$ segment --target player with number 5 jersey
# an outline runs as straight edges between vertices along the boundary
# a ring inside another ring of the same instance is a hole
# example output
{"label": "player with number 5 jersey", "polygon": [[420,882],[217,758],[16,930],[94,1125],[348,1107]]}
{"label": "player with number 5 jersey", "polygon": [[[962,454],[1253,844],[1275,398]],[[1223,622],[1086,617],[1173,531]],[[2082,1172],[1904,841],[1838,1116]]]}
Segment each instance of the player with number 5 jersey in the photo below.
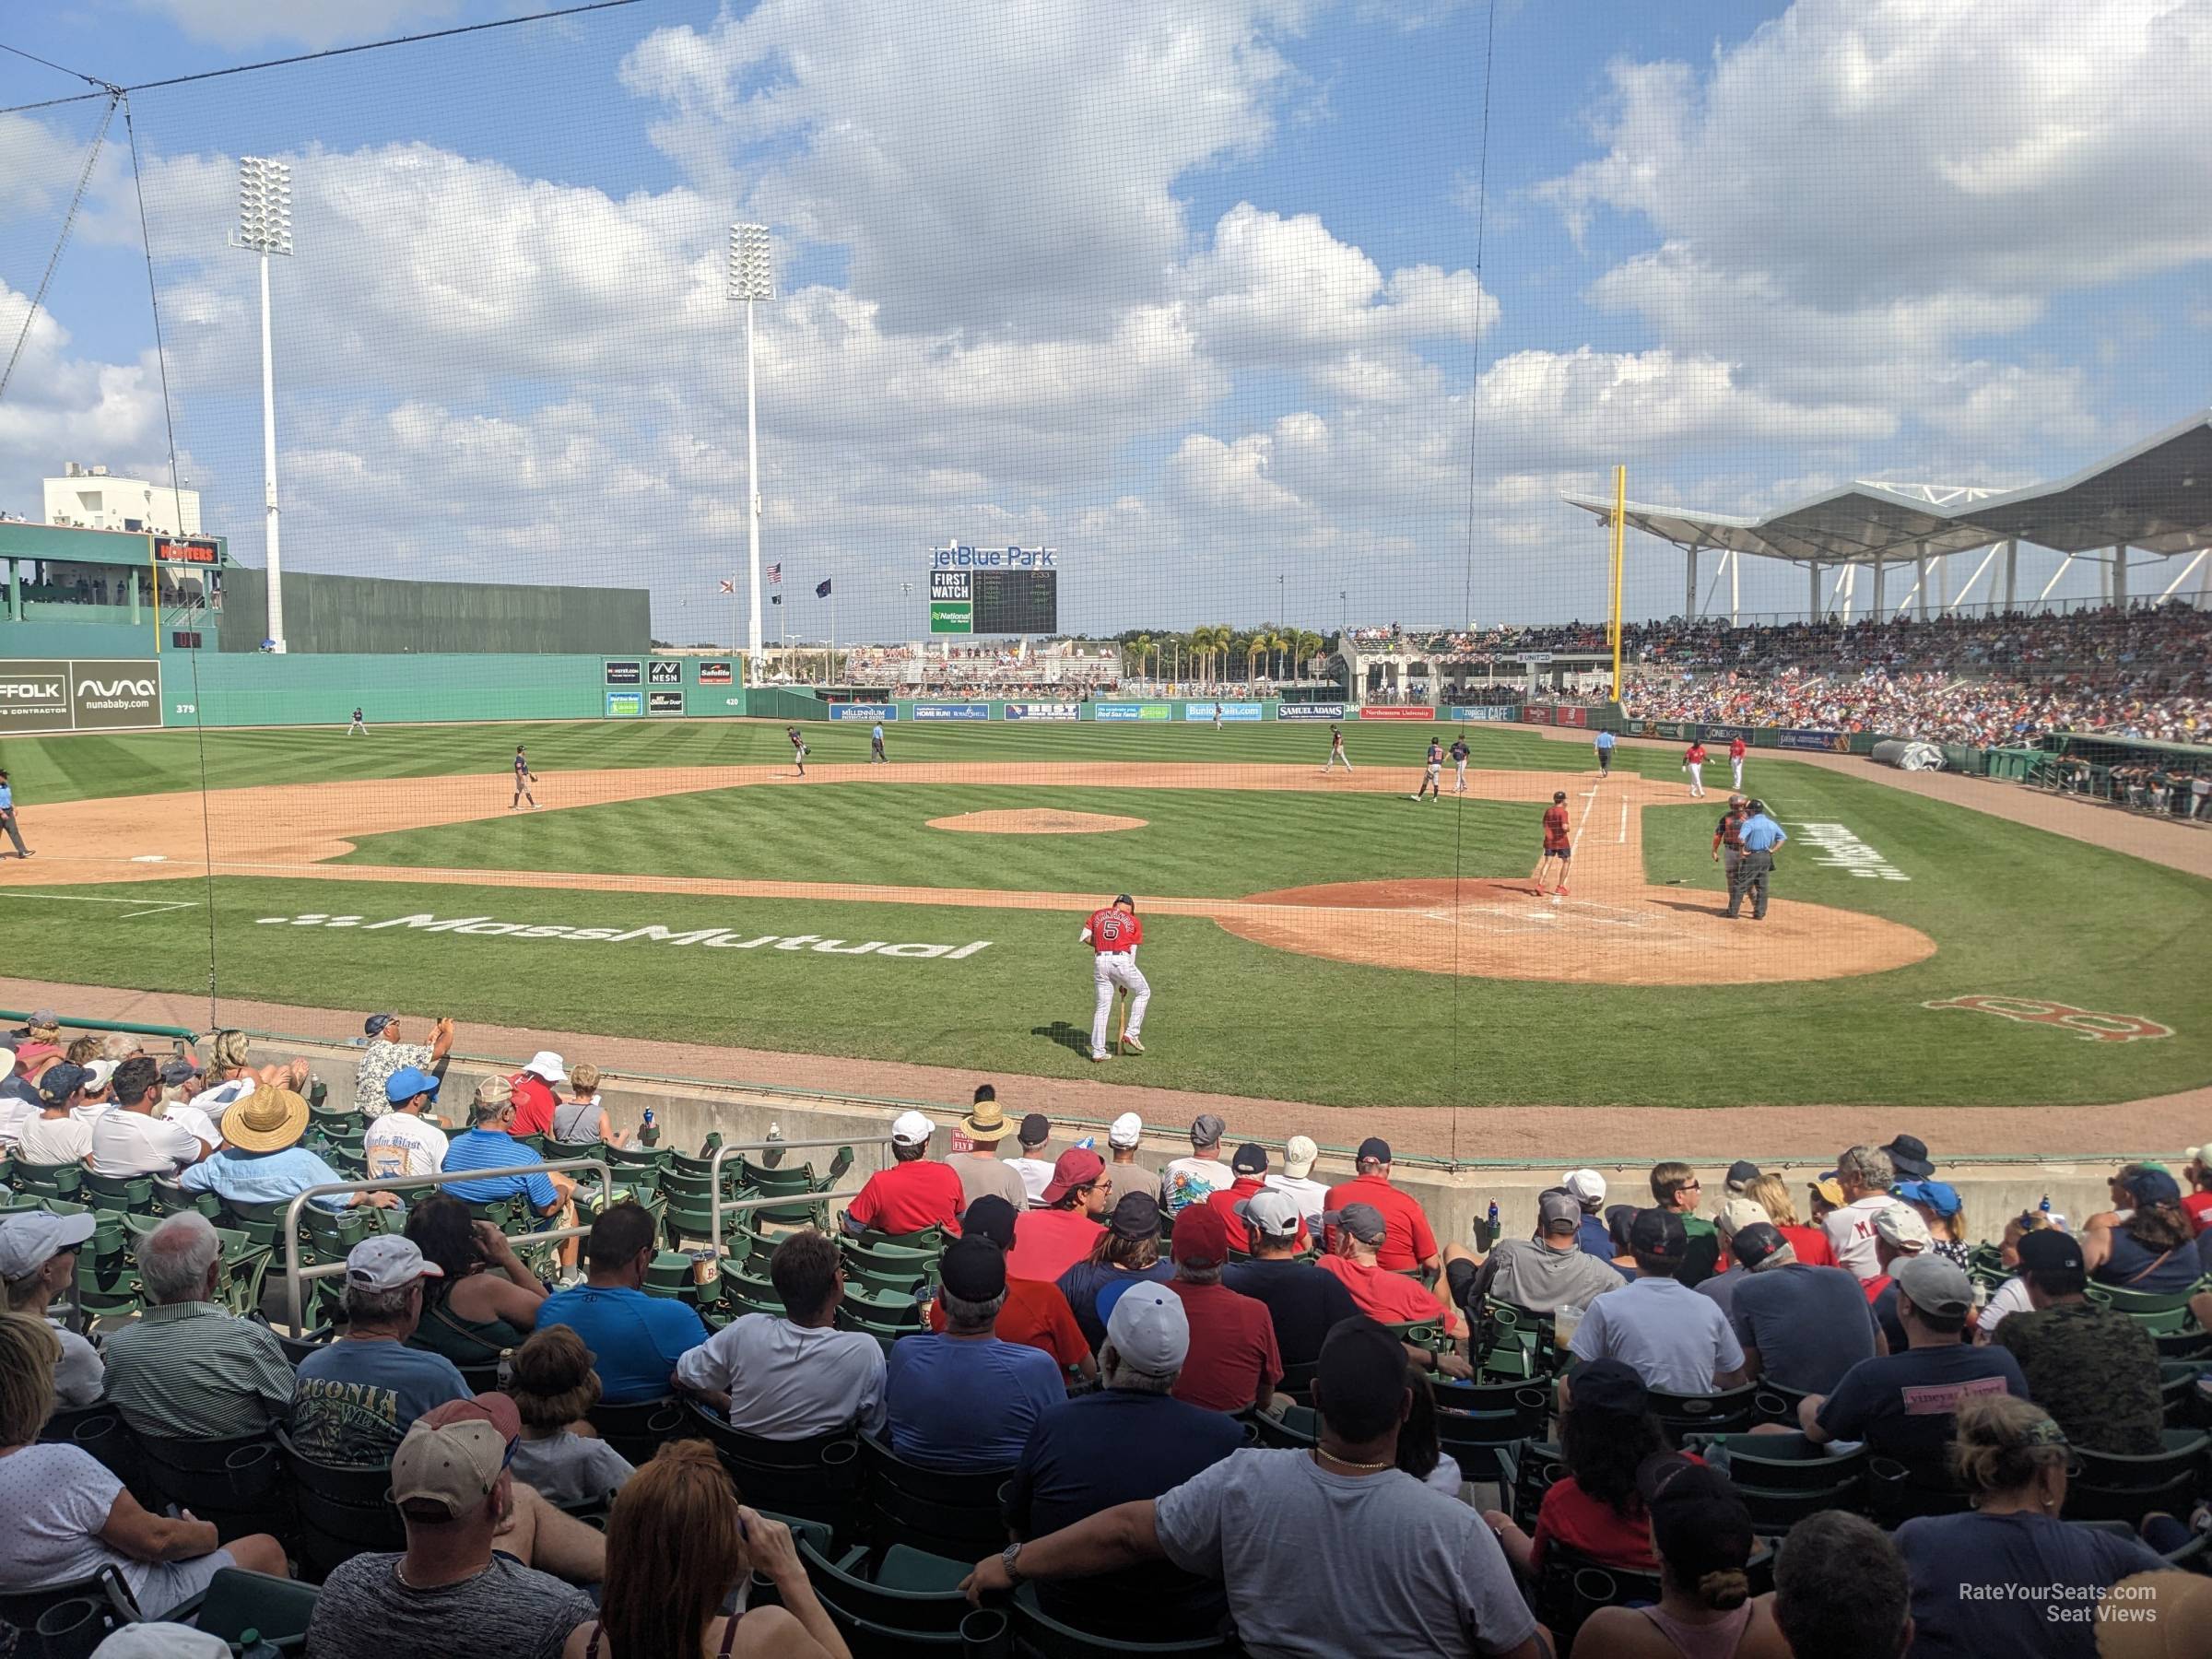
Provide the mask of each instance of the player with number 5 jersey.
{"label": "player with number 5 jersey", "polygon": [[1131,999],[1122,1037],[1122,1047],[1137,1054],[1145,1052],[1140,1037],[1150,996],[1149,985],[1135,961],[1135,950],[1142,941],[1142,924],[1135,914],[1133,898],[1125,893],[1117,896],[1112,905],[1091,913],[1079,934],[1079,942],[1089,946],[1094,953],[1095,1011],[1091,1030],[1090,1057],[1095,1064],[1107,1059],[1107,1024],[1109,1013],[1117,990],[1128,992]]}

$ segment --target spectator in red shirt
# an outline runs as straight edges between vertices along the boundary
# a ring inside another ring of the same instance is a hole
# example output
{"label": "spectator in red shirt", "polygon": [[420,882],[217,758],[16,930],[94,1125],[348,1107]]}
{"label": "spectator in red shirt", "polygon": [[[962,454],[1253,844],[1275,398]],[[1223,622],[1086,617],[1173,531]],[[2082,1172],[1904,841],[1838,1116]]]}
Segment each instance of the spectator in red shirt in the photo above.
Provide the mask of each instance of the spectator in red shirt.
{"label": "spectator in red shirt", "polygon": [[515,1113],[512,1134],[524,1136],[550,1135],[559,1101],[554,1090],[566,1085],[566,1065],[559,1053],[540,1051],[511,1079]]}
{"label": "spectator in red shirt", "polygon": [[1190,1349],[1172,1397],[1209,1409],[1230,1412],[1267,1406],[1283,1369],[1271,1315],[1264,1302],[1225,1288],[1220,1278],[1228,1260],[1230,1234],[1223,1214],[1208,1206],[1195,1203],[1177,1216],[1170,1248],[1176,1273],[1169,1287],[1182,1300],[1191,1331]]}
{"label": "spectator in red shirt", "polygon": [[[1245,1241],[1242,1206],[1245,1201],[1264,1191],[1269,1162],[1266,1148],[1253,1142],[1239,1146],[1232,1158],[1231,1169],[1234,1179],[1230,1187],[1210,1194],[1205,1202],[1222,1212],[1230,1238],[1241,1246]],[[1296,1234],[1295,1249],[1303,1254],[1310,1243],[1302,1219]]]}
{"label": "spectator in red shirt", "polygon": [[[1039,1348],[1060,1363],[1065,1377],[1072,1375],[1087,1381],[1097,1377],[1098,1366],[1065,1296],[1052,1282],[1018,1275],[1013,1263],[1018,1254],[1018,1237],[1027,1231],[1034,1212],[1017,1212],[1006,1198],[987,1194],[971,1203],[962,1218],[964,1236],[986,1238],[1006,1253],[1006,1298],[994,1324],[993,1334],[1001,1341]],[[947,1327],[947,1315],[941,1301],[932,1299],[929,1314],[930,1329],[942,1333]]]}
{"label": "spectator in red shirt", "polygon": [[1780,1175],[1763,1172],[1746,1186],[1746,1194],[1760,1205],[1782,1237],[1792,1247],[1795,1262],[1809,1266],[1833,1266],[1837,1264],[1824,1228],[1818,1226],[1798,1223],[1788,1184]]}
{"label": "spectator in red shirt", "polygon": [[1018,1241],[1012,1246],[1007,1265],[1010,1277],[1053,1284],[1072,1265],[1088,1260],[1103,1230],[1103,1218],[1112,1203],[1112,1182],[1099,1154],[1087,1148],[1070,1147],[1055,1161],[1052,1179],[1043,1190],[1041,1207],[1027,1209],[1019,1218]]}
{"label": "spectator in red shirt", "polygon": [[[1402,1272],[1418,1267],[1434,1281],[1441,1277],[1442,1262],[1440,1248],[1419,1202],[1391,1185],[1392,1150],[1386,1140],[1369,1136],[1358,1149],[1355,1179],[1329,1190],[1326,1207],[1335,1212],[1354,1205],[1369,1206],[1382,1216],[1388,1230],[1376,1261],[1386,1271]],[[1324,1241],[1324,1248],[1335,1249],[1333,1230]]]}
{"label": "spectator in red shirt", "polygon": [[1514,1568],[1530,1579],[1541,1570],[1547,1547],[1555,1542],[1588,1557],[1602,1566],[1640,1572],[1657,1571],[1647,1516],[1638,1492],[1635,1475],[1643,1460],[1666,1449],[1661,1424],[1648,1409],[1648,1392],[1634,1368],[1619,1359],[1599,1359],[1583,1364],[1560,1385],[1559,1458],[1570,1473],[1546,1489],[1533,1535],[1524,1533],[1504,1512],[1485,1514]]}
{"label": "spectator in red shirt", "polygon": [[845,1210],[841,1222],[846,1231],[856,1236],[873,1230],[897,1239],[935,1227],[957,1235],[966,1198],[958,1174],[947,1165],[926,1157],[935,1127],[928,1116],[911,1110],[896,1118],[891,1128],[893,1164],[871,1176]]}
{"label": "spectator in red shirt", "polygon": [[1384,1216],[1370,1204],[1354,1203],[1324,1213],[1324,1221],[1335,1246],[1316,1264],[1344,1281],[1359,1311],[1379,1322],[1394,1326],[1412,1323],[1441,1324],[1453,1336],[1465,1334],[1465,1324],[1449,1304],[1448,1280],[1441,1277],[1433,1293],[1412,1277],[1382,1268],[1378,1260],[1388,1230]]}
{"label": "spectator in red shirt", "polygon": [[2183,1176],[2194,1190],[2183,1198],[2181,1206],[2194,1234],[2200,1236],[2212,1229],[2212,1145],[2188,1149]]}

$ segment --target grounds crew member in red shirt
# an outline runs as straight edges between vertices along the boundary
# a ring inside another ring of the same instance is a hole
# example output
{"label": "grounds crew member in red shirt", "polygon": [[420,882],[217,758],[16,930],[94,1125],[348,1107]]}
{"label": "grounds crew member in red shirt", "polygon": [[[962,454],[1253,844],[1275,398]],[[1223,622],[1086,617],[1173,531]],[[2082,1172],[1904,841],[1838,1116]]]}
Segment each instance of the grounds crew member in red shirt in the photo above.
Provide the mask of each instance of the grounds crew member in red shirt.
{"label": "grounds crew member in red shirt", "polygon": [[1133,898],[1124,892],[1117,896],[1111,906],[1091,913],[1079,934],[1079,941],[1093,948],[1096,998],[1091,1033],[1090,1058],[1095,1063],[1103,1062],[1107,1057],[1106,1028],[1116,988],[1132,994],[1122,1045],[1130,1053],[1144,1053],[1140,1036],[1150,996],[1148,982],[1137,966],[1135,952],[1142,941],[1142,925],[1135,912]]}
{"label": "grounds crew member in red shirt", "polygon": [[[1221,1211],[1231,1241],[1241,1243],[1244,1237],[1243,1202],[1265,1190],[1265,1178],[1270,1165],[1265,1148],[1258,1144],[1249,1143],[1240,1146],[1232,1155],[1231,1169],[1234,1178],[1230,1187],[1210,1194],[1205,1202]],[[1295,1233],[1296,1250],[1302,1254],[1309,1247],[1310,1241],[1302,1218]]]}
{"label": "grounds crew member in red shirt", "polygon": [[959,1218],[965,1206],[965,1194],[956,1171],[948,1165],[926,1157],[935,1127],[930,1119],[919,1112],[908,1111],[895,1119],[891,1128],[893,1164],[871,1176],[849,1205],[841,1218],[845,1231],[857,1236],[872,1230],[898,1238],[935,1227],[956,1235],[959,1232]]}
{"label": "grounds crew member in red shirt", "polygon": [[[1434,1280],[1441,1275],[1442,1255],[1419,1202],[1391,1185],[1392,1150],[1386,1140],[1370,1136],[1358,1147],[1355,1179],[1329,1189],[1325,1206],[1334,1212],[1352,1204],[1369,1204],[1383,1217],[1388,1230],[1378,1253],[1378,1265],[1387,1271],[1404,1272],[1418,1267]],[[1335,1249],[1333,1228],[1324,1241],[1324,1248]]]}
{"label": "grounds crew member in red shirt", "polygon": [[1737,868],[1743,856],[1741,829],[1747,814],[1743,795],[1731,794],[1726,810],[1717,824],[1712,845],[1713,862],[1724,863],[1725,885],[1734,892]]}
{"label": "grounds crew member in red shirt", "polygon": [[1233,1412],[1268,1405],[1283,1370],[1272,1316],[1264,1302],[1228,1289],[1220,1281],[1229,1255],[1230,1233],[1222,1211],[1203,1203],[1187,1206],[1176,1218],[1170,1249],[1177,1270],[1168,1288],[1182,1300],[1190,1327],[1190,1349],[1172,1393],[1173,1397],[1206,1409]]}
{"label": "grounds crew member in red shirt", "polygon": [[1556,895],[1565,895],[1569,890],[1566,883],[1573,851],[1570,825],[1570,815],[1566,806],[1567,796],[1565,791],[1555,791],[1551,806],[1544,812],[1542,829],[1543,838],[1542,852],[1535,877],[1536,892],[1541,895],[1546,869],[1550,861],[1557,860],[1560,868]]}

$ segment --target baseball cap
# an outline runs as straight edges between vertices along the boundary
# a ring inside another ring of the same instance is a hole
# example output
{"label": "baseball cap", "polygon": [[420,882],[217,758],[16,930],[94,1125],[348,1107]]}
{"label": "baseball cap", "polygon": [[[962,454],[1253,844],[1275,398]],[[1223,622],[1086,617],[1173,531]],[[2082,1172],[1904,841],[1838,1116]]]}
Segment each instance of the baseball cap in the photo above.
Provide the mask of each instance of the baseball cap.
{"label": "baseball cap", "polygon": [[1387,1140],[1378,1136],[1371,1136],[1361,1141],[1356,1155],[1357,1161],[1373,1160],[1387,1163],[1392,1162],[1392,1149]]}
{"label": "baseball cap", "polygon": [[1313,1388],[1324,1423],[1339,1414],[1351,1422],[1394,1417],[1407,1389],[1407,1361],[1399,1336],[1371,1318],[1361,1315],[1340,1320],[1326,1335],[1318,1356]]}
{"label": "baseball cap", "polygon": [[1759,1166],[1747,1160],[1739,1159],[1732,1163],[1727,1171],[1724,1180],[1725,1186],[1731,1190],[1739,1191],[1760,1177],[1761,1171]]}
{"label": "baseball cap", "polygon": [[1312,1138],[1301,1135],[1290,1137],[1285,1146],[1283,1172],[1292,1179],[1303,1179],[1309,1176],[1318,1156],[1318,1147]]}
{"label": "baseball cap", "polygon": [[186,1625],[165,1622],[140,1622],[125,1625],[112,1632],[92,1652],[93,1659],[230,1659],[232,1649],[227,1640]]}
{"label": "baseball cap", "polygon": [[394,1503],[437,1502],[453,1517],[490,1495],[506,1466],[510,1450],[521,1434],[519,1413],[513,1402],[504,1394],[492,1393],[446,1402],[419,1417],[393,1456],[391,1496]]}
{"label": "baseball cap", "polygon": [[88,1086],[89,1070],[82,1065],[64,1063],[50,1067],[41,1078],[37,1087],[41,1097],[51,1107],[65,1104],[75,1092]]}
{"label": "baseball cap", "polygon": [[88,1093],[98,1092],[109,1087],[118,1067],[119,1062],[104,1059],[87,1062],[84,1067],[88,1078],[79,1086]]}
{"label": "baseball cap", "polygon": [[1724,1203],[1715,1218],[1715,1226],[1721,1232],[1732,1235],[1749,1226],[1770,1221],[1771,1218],[1765,1207],[1755,1200],[1738,1195],[1730,1197]]}
{"label": "baseball cap", "polygon": [[1129,893],[1119,893],[1113,902],[1118,905],[1127,905],[1134,911],[1134,899]]}
{"label": "baseball cap", "polygon": [[971,1303],[989,1302],[1004,1294],[1006,1288],[1006,1253],[987,1238],[964,1236],[946,1249],[940,1261],[940,1281],[945,1292]]}
{"label": "baseball cap", "polygon": [[1194,1120],[1189,1132],[1189,1138],[1194,1147],[1204,1147],[1218,1145],[1226,1132],[1226,1122],[1217,1114],[1203,1113]]}
{"label": "baseball cap", "polygon": [[558,1084],[565,1080],[566,1069],[562,1056],[553,1051],[539,1051],[521,1068],[524,1072],[536,1077],[548,1083]]}
{"label": "baseball cap", "polygon": [[41,1008],[34,1011],[29,1015],[26,1023],[29,1028],[42,1028],[58,1027],[61,1023],[58,1014],[51,1008]]}
{"label": "baseball cap", "polygon": [[2171,1174],[2163,1169],[2147,1166],[2127,1179],[2126,1189],[2138,1206],[2174,1205],[2181,1201],[2178,1185]]}
{"label": "baseball cap", "polygon": [[389,1013],[378,1013],[370,1015],[364,1021],[363,1030],[367,1036],[373,1037],[379,1034],[389,1026],[396,1022],[396,1016]]}
{"label": "baseball cap", "polygon": [[1972,1311],[1973,1299],[1971,1283],[1964,1270],[1943,1256],[1932,1253],[1920,1254],[1898,1265],[1893,1274],[1900,1291],[1920,1312],[1937,1317],[1964,1317]]}
{"label": "baseball cap", "polygon": [[1142,1282],[1133,1285],[1115,1301],[1106,1324],[1107,1340],[1129,1367],[1147,1375],[1161,1378],[1181,1370],[1189,1353],[1190,1336],[1188,1317],[1180,1295],[1157,1283]]}
{"label": "baseball cap", "polygon": [[1893,1196],[1934,1210],[1946,1218],[1958,1215],[1961,1208],[1961,1199],[1956,1188],[1948,1182],[1932,1180],[1899,1182],[1893,1189]]}
{"label": "baseball cap", "polygon": [[164,1087],[182,1088],[202,1074],[201,1068],[195,1061],[188,1057],[179,1056],[162,1063],[159,1070],[159,1080]]}
{"label": "baseball cap", "polygon": [[388,1102],[395,1105],[409,1100],[419,1094],[427,1094],[435,1099],[442,1084],[436,1076],[416,1067],[403,1067],[392,1074],[387,1082],[385,1090]]}
{"label": "baseball cap", "polygon": [[1325,1227],[1342,1229],[1362,1243],[1380,1244],[1386,1236],[1387,1223],[1381,1211],[1373,1206],[1363,1203],[1350,1203],[1339,1209],[1324,1212],[1323,1218]]}
{"label": "baseball cap", "polygon": [[1846,1202],[1842,1190],[1834,1171],[1830,1171],[1807,1183],[1808,1190],[1833,1206],[1841,1207]]}
{"label": "baseball cap", "polygon": [[91,1238],[97,1227],[96,1218],[89,1212],[60,1217],[41,1210],[19,1212],[0,1220],[0,1280],[13,1281],[28,1277],[56,1254],[79,1247]]}
{"label": "baseball cap", "polygon": [[1925,1222],[1917,1212],[1902,1205],[1892,1204],[1877,1212],[1872,1225],[1877,1239],[1896,1249],[1915,1253],[1925,1252],[1934,1240]]}
{"label": "baseball cap", "polygon": [[984,1194],[971,1202],[961,1215],[960,1221],[963,1237],[986,1239],[1003,1250],[1010,1251],[1014,1247],[1018,1217],[1010,1201],[997,1194]]}
{"label": "baseball cap", "polygon": [[1681,1217],[1675,1212],[1645,1207],[1637,1211],[1629,1228],[1631,1254],[1661,1261],[1682,1261],[1687,1255],[1688,1232]]}
{"label": "baseball cap", "polygon": [[1583,1214],[1581,1203],[1572,1194],[1562,1188],[1545,1191],[1538,1197],[1538,1230],[1542,1232],[1578,1230]]}
{"label": "baseball cap", "polygon": [[1754,1271],[1790,1265],[1795,1261],[1794,1247],[1771,1221],[1761,1220],[1738,1228],[1731,1241],[1731,1252],[1739,1265]]}
{"label": "baseball cap", "polygon": [[1209,1204],[1200,1203],[1188,1206],[1176,1216],[1171,1237],[1171,1253],[1172,1261],[1202,1265],[1224,1264],[1227,1260],[1230,1245],[1228,1228],[1223,1212]]}
{"label": "baseball cap", "polygon": [[1299,1203],[1289,1194],[1270,1190],[1252,1195],[1237,1204],[1235,1212],[1262,1235],[1276,1239],[1294,1238],[1301,1223]]}
{"label": "baseball cap", "polygon": [[2085,1272],[2085,1260],[2079,1242],[2074,1236],[2053,1228],[2022,1234],[2018,1246],[2019,1265],[2024,1272],[2045,1274],[2071,1272],[2077,1274]]}
{"label": "baseball cap", "polygon": [[1602,1175],[1594,1170],[1585,1168],[1571,1171],[1563,1178],[1563,1187],[1583,1205],[1602,1204],[1606,1194],[1607,1185]]}
{"label": "baseball cap", "polygon": [[1269,1161],[1266,1148],[1256,1143],[1245,1143],[1238,1147],[1232,1157],[1231,1163],[1232,1171],[1238,1174],[1254,1175],[1263,1173],[1268,1169]]}
{"label": "baseball cap", "polygon": [[1135,1240],[1158,1236],[1160,1217],[1157,1199],[1149,1193],[1140,1191],[1125,1194],[1117,1201],[1109,1218],[1109,1226],[1113,1234],[1124,1239]]}
{"label": "baseball cap", "polygon": [[1137,1112],[1124,1112],[1115,1118],[1110,1127],[1108,1139],[1111,1147],[1122,1149],[1133,1149],[1139,1145],[1144,1130],[1143,1120]]}
{"label": "baseball cap", "polygon": [[424,1277],[444,1277],[443,1267],[426,1259],[417,1244],[402,1236],[387,1234],[368,1238],[353,1247],[347,1256],[347,1284],[373,1291],[399,1289]]}
{"label": "baseball cap", "polygon": [[1105,1168],[1104,1162],[1095,1151],[1072,1147],[1062,1153],[1054,1164],[1053,1175],[1042,1194],[1042,1202],[1049,1206],[1056,1203],[1071,1192],[1090,1184],[1098,1179]]}
{"label": "baseball cap", "polygon": [[1017,1138],[1022,1146],[1041,1146],[1051,1139],[1052,1128],[1051,1122],[1047,1114],[1032,1112],[1022,1117]]}
{"label": "baseball cap", "polygon": [[895,1144],[912,1147],[928,1145],[934,1133],[934,1124],[926,1115],[917,1111],[909,1111],[897,1115],[890,1127],[891,1137]]}
{"label": "baseball cap", "polygon": [[1569,1383],[1571,1409],[1628,1417],[1642,1417],[1648,1408],[1648,1391],[1639,1373],[1625,1360],[1602,1359],[1583,1364],[1573,1372]]}
{"label": "baseball cap", "polygon": [[1926,1145],[1920,1138],[1908,1135],[1899,1135],[1880,1148],[1888,1155],[1897,1172],[1912,1178],[1924,1179],[1933,1175],[1936,1165],[1929,1159]]}

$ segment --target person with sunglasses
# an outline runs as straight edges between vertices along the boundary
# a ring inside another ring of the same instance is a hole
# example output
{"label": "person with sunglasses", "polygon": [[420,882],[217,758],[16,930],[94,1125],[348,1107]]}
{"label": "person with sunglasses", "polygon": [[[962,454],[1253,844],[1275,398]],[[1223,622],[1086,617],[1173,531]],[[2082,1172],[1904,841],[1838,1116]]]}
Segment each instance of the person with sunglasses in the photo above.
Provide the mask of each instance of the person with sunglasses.
{"label": "person with sunglasses", "polygon": [[1670,1161],[1654,1165],[1649,1182],[1656,1207],[1678,1215],[1688,1241],[1688,1251],[1677,1277],[1683,1286],[1693,1288],[1720,1269],[1721,1243],[1716,1225],[1697,1214],[1702,1194],[1701,1181],[1688,1164]]}

